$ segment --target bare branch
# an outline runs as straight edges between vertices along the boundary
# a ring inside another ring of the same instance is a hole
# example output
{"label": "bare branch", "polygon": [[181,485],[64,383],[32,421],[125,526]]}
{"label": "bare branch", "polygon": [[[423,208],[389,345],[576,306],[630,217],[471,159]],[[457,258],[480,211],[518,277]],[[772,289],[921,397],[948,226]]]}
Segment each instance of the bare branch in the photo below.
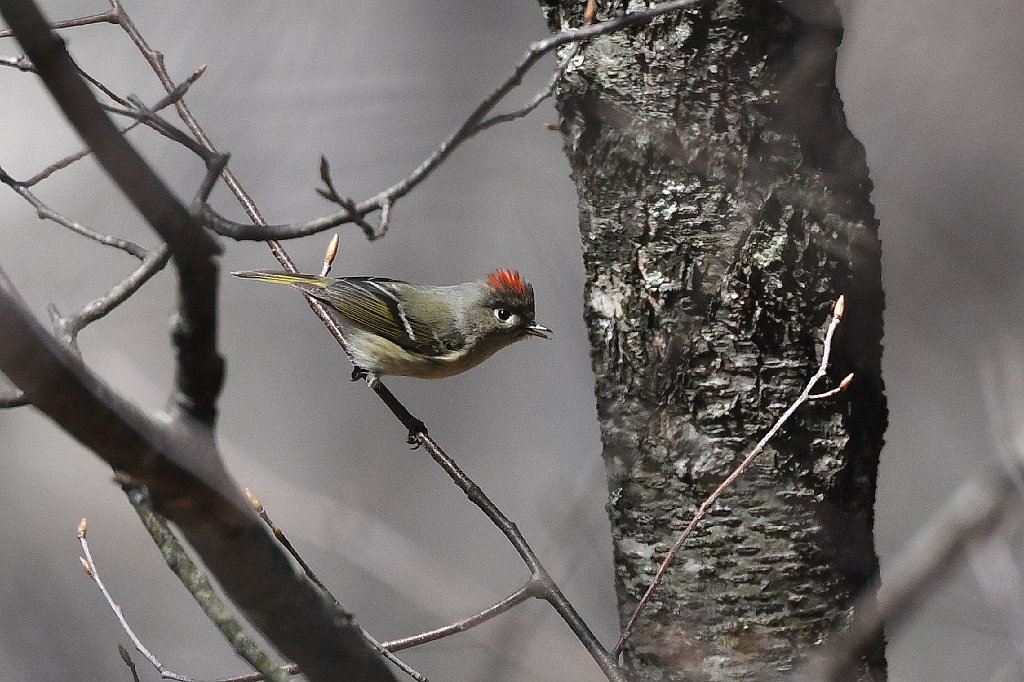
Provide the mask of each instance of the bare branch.
{"label": "bare branch", "polygon": [[[247,487],[244,492],[250,504],[256,513],[272,532],[274,536],[297,562],[307,576],[333,604],[337,610],[347,613],[347,611],[313,571],[312,569],[291,543],[282,529],[273,521],[260,501]],[[361,631],[369,643],[382,655],[411,677],[418,682],[428,682],[424,676],[396,656],[386,647],[379,642],[368,632],[360,626]],[[330,255],[331,248],[336,246],[333,239],[332,244],[327,250]]]}
{"label": "bare branch", "polygon": [[399,651],[442,639],[468,630],[510,610],[514,607],[532,597],[538,596],[535,592],[535,586],[531,582],[495,604],[474,615],[443,627],[403,638],[382,642],[381,646],[390,651]]}
{"label": "bare branch", "polygon": [[208,164],[217,156],[179,129],[155,113],[155,109],[150,109],[137,97],[129,96],[127,102],[121,107],[109,105],[101,105],[104,110],[110,113],[131,118],[145,125],[171,141],[189,150],[202,159]]}
{"label": "bare branch", "polygon": [[[669,566],[684,544],[687,539],[715,502],[763,451],[768,442],[773,438],[799,407],[811,400],[835,393],[831,392],[814,396],[812,391],[817,382],[826,375],[830,359],[833,336],[843,316],[845,304],[845,296],[840,296],[835,303],[830,321],[824,337],[822,357],[818,368],[795,401],[789,406],[767,432],[755,445],[750,452],[702,503],[689,523],[670,548],[650,584],[631,615],[611,654],[617,657],[635,628],[638,619],[665,575]],[[834,391],[836,393],[846,388],[852,380],[852,375],[848,375]]]}
{"label": "bare branch", "polygon": [[616,682],[625,682],[625,676],[613,657],[600,643],[589,627],[561,591],[517,527],[458,466],[424,431],[415,434],[415,438],[467,496],[501,531],[521,556],[531,573],[531,581],[537,596],[549,602],[592,656],[609,681]]}
{"label": "bare branch", "polygon": [[[17,183],[23,187],[31,187],[51,176],[55,172],[71,165],[75,162],[92,154],[92,150],[87,146],[77,152],[51,164],[29,179]],[[153,107],[153,111],[158,111],[178,102],[188,91],[191,86],[206,70],[206,65],[202,64],[185,81],[169,91],[169,94],[157,102]],[[119,130],[123,134],[142,124],[137,120]]]}
{"label": "bare branch", "polygon": [[198,225],[185,207],[120,133],[96,101],[67,51],[64,42],[50,30],[44,18],[32,0],[3,0],[0,11],[38,71],[39,75],[73,126],[93,150],[100,164],[170,247],[178,272],[179,313],[172,331],[177,353],[176,386],[173,399],[178,410],[211,425],[216,417],[216,400],[223,382],[223,360],[216,348],[217,255],[222,251],[219,244]]}
{"label": "bare branch", "polygon": [[48,220],[56,223],[80,235],[106,246],[121,250],[141,260],[145,259],[148,253],[146,249],[128,240],[100,233],[87,227],[47,206],[22,184],[15,180],[0,167],[0,182],[8,186],[32,206],[41,220]]}
{"label": "bare branch", "polygon": [[244,493],[251,507],[272,533],[275,538],[296,561],[309,580],[315,585],[340,608],[344,610],[344,608],[323,583],[308,564],[291,543],[284,532],[270,517],[259,498],[249,489],[245,488]]}
{"label": "bare branch", "polygon": [[[357,210],[355,201],[349,197],[342,197],[334,185],[329,164],[325,156],[321,155],[319,170],[320,177],[326,188],[316,188],[316,192],[322,197],[339,205],[354,215]],[[370,224],[362,218],[354,218],[353,222],[362,229],[367,239],[372,241],[383,235],[383,230]]]}
{"label": "bare branch", "polygon": [[[487,116],[510,91],[520,84],[524,75],[545,55],[563,45],[580,42],[630,27],[647,23],[660,16],[694,7],[707,0],[674,0],[654,5],[643,11],[630,13],[614,19],[558,33],[533,43],[509,76],[493,90],[459,126],[418,166],[408,176],[372,197],[336,213],[307,222],[282,225],[248,225],[228,220],[206,205],[201,216],[204,223],[219,234],[238,240],[281,240],[306,236],[347,223],[362,220],[367,214],[393,204],[429,176],[458,146],[488,126],[483,125]],[[379,227],[376,236],[382,233]]]}
{"label": "bare branch", "polygon": [[559,64],[545,88],[539,92],[525,105],[519,109],[503,114],[496,115],[479,122],[473,134],[476,134],[496,125],[525,117],[538,107],[541,103],[551,96],[558,83],[564,75],[566,69],[579,52],[581,44],[577,43],[573,45],[569,51]]}
{"label": "bare branch", "polygon": [[195,682],[191,677],[180,675],[166,668],[148,649],[134,632],[127,621],[120,605],[116,603],[102,580],[90,550],[87,538],[87,519],[81,518],[77,533],[83,553],[81,560],[84,570],[97,586],[105,600],[135,648],[160,674],[162,678],[176,680],[180,682]]}
{"label": "bare branch", "polygon": [[99,80],[93,77],[87,72],[76,65],[77,68],[80,75],[102,92],[109,98],[122,106],[130,106],[129,101],[119,96]]}
{"label": "bare branch", "polygon": [[[103,23],[118,24],[118,19],[115,12],[109,11],[93,15],[65,20],[54,22],[48,26],[55,30],[82,26]],[[0,32],[0,38],[6,38],[15,36],[16,32],[12,30],[4,30]]]}
{"label": "bare branch", "polygon": [[162,245],[149,253],[140,265],[127,277],[105,294],[88,303],[66,320],[69,331],[74,336],[87,326],[105,316],[129,298],[168,263],[170,258],[170,251],[166,245]]}
{"label": "bare branch", "polygon": [[240,606],[247,618],[287,656],[300,663],[310,680],[335,680],[344,669],[356,680],[389,680],[393,678],[350,621],[331,611],[304,577],[297,574],[225,472],[209,430],[188,419],[159,422],[108,388],[71,353],[46,332],[22,303],[10,281],[0,271],[0,328],[5,330],[4,344],[0,344],[0,369],[36,407],[119,471],[149,488],[155,507],[178,525],[228,595]]}

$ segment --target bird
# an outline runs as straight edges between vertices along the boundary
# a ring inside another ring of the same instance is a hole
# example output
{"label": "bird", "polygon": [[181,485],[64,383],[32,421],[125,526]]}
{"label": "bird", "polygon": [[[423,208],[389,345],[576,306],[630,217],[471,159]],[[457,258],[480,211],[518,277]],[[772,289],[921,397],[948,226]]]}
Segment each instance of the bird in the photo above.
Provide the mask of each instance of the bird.
{"label": "bird", "polygon": [[382,376],[404,376],[433,379],[449,377],[469,370],[510,344],[528,337],[549,338],[554,332],[535,321],[535,301],[533,288],[515,270],[497,269],[482,280],[447,286],[421,285],[383,277],[330,277],[265,270],[231,272],[236,277],[287,285],[327,305],[344,332],[353,364],[352,380],[364,378],[373,388]]}

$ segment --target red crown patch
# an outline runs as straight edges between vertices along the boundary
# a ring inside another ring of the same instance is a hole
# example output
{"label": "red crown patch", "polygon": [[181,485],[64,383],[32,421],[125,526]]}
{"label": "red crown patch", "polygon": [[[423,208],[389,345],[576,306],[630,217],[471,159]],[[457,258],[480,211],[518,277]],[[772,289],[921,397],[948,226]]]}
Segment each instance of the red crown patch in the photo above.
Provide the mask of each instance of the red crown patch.
{"label": "red crown patch", "polygon": [[499,269],[488,276],[488,285],[497,292],[507,292],[519,296],[526,296],[526,285],[518,272],[505,269]]}

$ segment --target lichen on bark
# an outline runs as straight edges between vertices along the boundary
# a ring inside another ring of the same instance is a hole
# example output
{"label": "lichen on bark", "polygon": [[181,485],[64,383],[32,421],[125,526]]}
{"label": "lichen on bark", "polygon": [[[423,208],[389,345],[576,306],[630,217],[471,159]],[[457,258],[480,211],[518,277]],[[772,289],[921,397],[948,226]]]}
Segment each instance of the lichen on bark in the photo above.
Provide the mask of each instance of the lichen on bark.
{"label": "lichen on bark", "polygon": [[[880,280],[880,248],[863,148],[848,129],[835,83],[836,50],[842,31],[831,5],[725,1],[657,19],[648,26],[595,38],[573,60],[556,94],[561,126],[577,190],[586,275],[585,314],[590,333],[604,458],[608,472],[620,617],[628,617],[669,546],[702,501],[799,392],[819,363],[823,327],[836,296],[847,294],[848,312],[836,340],[830,382],[854,371],[856,378],[846,394],[805,407],[712,511],[678,557],[626,649],[626,661],[639,676],[652,679],[781,679],[806,654],[849,621],[854,596],[878,575],[872,537],[875,478],[887,415],[880,372],[883,299]],[[579,24],[582,2],[543,3],[552,29]],[[861,667],[861,677],[885,677],[882,641]],[[601,4],[603,12],[622,12],[622,3]]]}

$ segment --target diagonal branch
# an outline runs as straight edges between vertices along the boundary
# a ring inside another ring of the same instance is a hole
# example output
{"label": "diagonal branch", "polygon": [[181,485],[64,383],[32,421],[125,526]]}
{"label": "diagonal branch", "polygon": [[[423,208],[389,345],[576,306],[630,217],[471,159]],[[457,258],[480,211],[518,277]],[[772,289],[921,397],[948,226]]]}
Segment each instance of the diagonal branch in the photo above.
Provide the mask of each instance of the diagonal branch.
{"label": "diagonal branch", "polygon": [[216,348],[217,255],[222,250],[213,237],[199,226],[184,206],[121,134],[102,109],[68,53],[63,40],[53,32],[32,0],[3,0],[0,11],[34,65],[40,77],[72,125],[94,152],[99,163],[170,247],[179,275],[178,282],[179,310],[173,332],[178,358],[174,402],[178,409],[212,425],[216,415],[216,399],[223,382],[223,361]]}
{"label": "diagonal branch", "polygon": [[[80,150],[57,161],[52,163],[31,177],[16,184],[26,188],[31,187],[46,179],[56,172],[63,169],[88,156],[93,152],[86,146]],[[180,100],[188,91],[193,83],[206,72],[206,65],[202,64],[180,84],[172,89],[168,89],[168,94],[152,106],[153,111],[158,111]],[[125,134],[143,123],[137,120],[119,129]]]}
{"label": "diagonal branch", "polygon": [[169,679],[178,682],[196,682],[192,678],[175,673],[164,666],[144,644],[131,627],[121,606],[117,604],[100,576],[98,568],[93,558],[87,537],[87,520],[84,516],[79,523],[77,534],[83,554],[80,558],[83,570],[92,579],[134,647],[160,674],[162,679]]}
{"label": "diagonal branch", "polygon": [[[49,26],[53,29],[60,29],[84,26],[102,23],[110,23],[114,24],[118,23],[115,13],[111,11],[104,12],[92,15],[54,22]],[[0,32],[0,38],[8,38],[16,35],[15,30],[4,30]]]}
{"label": "diagonal branch", "polygon": [[4,343],[0,345],[0,369],[21,389],[32,404],[116,469],[149,488],[156,509],[176,523],[229,596],[282,653],[300,664],[311,680],[337,680],[346,670],[353,680],[373,681],[393,679],[350,620],[335,617],[306,578],[297,574],[275,541],[269,536],[223,468],[210,431],[188,418],[159,423],[105,385],[41,326],[23,304],[7,277],[0,271],[0,328],[4,329]]}
{"label": "diagonal branch", "polygon": [[204,223],[219,234],[239,240],[281,240],[311,235],[343,224],[360,221],[369,213],[389,207],[428,177],[458,146],[493,123],[486,118],[499,102],[513,89],[520,84],[525,74],[545,55],[566,44],[577,43],[634,26],[648,23],[658,17],[697,6],[708,0],[672,0],[654,5],[642,11],[629,13],[617,18],[563,31],[533,43],[511,72],[435,150],[406,177],[372,197],[335,213],[306,222],[280,225],[256,225],[239,223],[225,219],[208,206],[203,206],[202,217]]}
{"label": "diagonal branch", "polygon": [[311,585],[298,575],[246,505],[221,464],[210,429],[215,415],[214,402],[223,377],[223,362],[215,349],[217,242],[194,222],[190,214],[124,139],[98,105],[74,65],[62,40],[51,31],[35,4],[29,0],[1,0],[0,11],[61,108],[98,157],[100,163],[167,243],[179,272],[180,313],[174,332],[178,353],[176,420],[158,423],[100,382],[77,358],[43,330],[21,302],[11,283],[0,272],[0,328],[5,329],[5,342],[0,347],[0,367],[33,404],[112,465],[150,488],[155,506],[177,524],[234,601],[283,653],[300,663],[310,679],[392,680],[392,676],[350,621],[329,610]]}
{"label": "diagonal branch", "polygon": [[[547,600],[563,618],[595,659],[608,679],[615,681],[624,680],[623,673],[549,575],[518,529],[436,443],[428,437],[423,423],[411,415],[382,384],[378,383],[376,388],[378,394],[408,429],[418,443],[423,445],[467,495],[502,531],[521,555],[531,572],[531,580],[522,596],[536,596]],[[143,54],[165,87],[170,88],[172,84],[159,54],[150,47],[120,6],[119,0],[110,0],[111,4],[119,13],[119,23]],[[223,177],[257,228],[265,227],[266,223],[255,204],[228,169],[224,169]],[[342,348],[348,354],[348,343],[341,330],[321,303],[307,297],[310,306]],[[214,147],[185,102],[181,100],[176,104],[179,114],[198,141],[214,151]],[[267,243],[274,255],[287,271],[296,272],[295,265],[278,242],[271,239]],[[516,83],[510,83],[501,95],[493,97],[493,103],[479,111],[481,120],[493,106]],[[379,207],[386,209],[391,205],[388,199]],[[403,193],[413,188],[414,183],[406,188]],[[695,0],[688,0],[687,4],[695,4]]]}
{"label": "diagonal branch", "polygon": [[844,313],[845,297],[841,294],[835,303],[823,342],[822,356],[818,367],[799,395],[780,416],[744,458],[701,504],[694,516],[673,544],[659,566],[653,579],[639,601],[622,632],[612,652],[615,657],[621,652],[636,625],[639,618],[666,574],[669,567],[689,536],[706,515],[711,507],[746,470],[798,409],[809,401],[821,399],[845,390],[853,379],[853,374],[847,375],[835,389],[819,394],[812,393],[817,382],[826,376],[830,361],[833,337]]}
{"label": "diagonal branch", "polygon": [[[285,682],[290,676],[287,672],[278,667],[245,630],[233,615],[204,572],[196,565],[162,516],[153,508],[148,491],[122,476],[119,483],[149,534],[159,549],[168,566],[188,589],[210,622],[214,624],[238,655],[245,660],[267,680],[274,682]],[[145,657],[146,653],[133,636],[137,648]]]}
{"label": "diagonal branch", "polygon": [[44,203],[24,185],[13,178],[2,168],[0,168],[0,182],[8,186],[34,208],[39,219],[51,221],[100,244],[120,250],[140,260],[146,259],[147,255],[146,249],[131,241],[110,235],[102,234],[51,208]]}
{"label": "diagonal branch", "polygon": [[624,682],[626,678],[613,657],[602,645],[572,604],[563,594],[519,529],[486,495],[478,485],[464,473],[454,460],[450,458],[438,444],[423,431],[419,431],[414,437],[475,505],[499,528],[520,555],[531,573],[531,590],[534,595],[549,602],[588,651],[608,679],[613,682]]}

